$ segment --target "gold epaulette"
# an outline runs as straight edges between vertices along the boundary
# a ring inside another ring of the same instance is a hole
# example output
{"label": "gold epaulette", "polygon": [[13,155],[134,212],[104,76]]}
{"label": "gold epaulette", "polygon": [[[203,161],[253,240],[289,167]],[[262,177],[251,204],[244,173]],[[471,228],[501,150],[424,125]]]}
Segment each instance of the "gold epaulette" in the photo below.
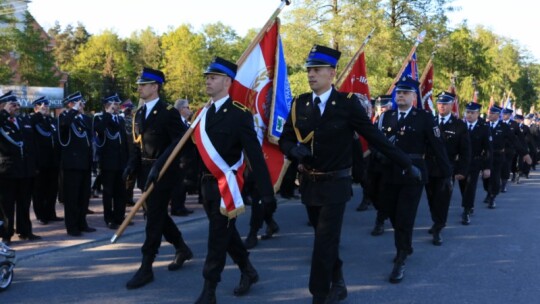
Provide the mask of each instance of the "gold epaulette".
{"label": "gold epaulette", "polygon": [[244,105],[239,102],[235,101],[233,101],[233,105],[245,112],[248,111],[248,108]]}
{"label": "gold epaulette", "polygon": [[172,104],[171,106],[170,104],[167,106],[167,110],[170,110],[174,108]]}
{"label": "gold epaulette", "polygon": [[355,94],[351,92],[347,95],[347,99],[351,99],[351,97]]}

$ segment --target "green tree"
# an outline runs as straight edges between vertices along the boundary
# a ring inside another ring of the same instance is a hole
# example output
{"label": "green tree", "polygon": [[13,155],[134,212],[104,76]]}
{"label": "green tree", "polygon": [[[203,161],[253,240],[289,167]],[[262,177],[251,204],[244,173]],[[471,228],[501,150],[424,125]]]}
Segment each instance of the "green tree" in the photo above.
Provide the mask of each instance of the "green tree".
{"label": "green tree", "polygon": [[189,25],[182,25],[174,30],[164,34],[161,39],[162,43],[163,59],[163,70],[166,76],[165,90],[167,98],[171,101],[181,98],[186,98],[196,105],[204,103],[207,99],[204,89],[204,79],[203,74],[204,68],[207,63],[208,54],[206,49],[204,36],[201,34],[194,33]]}
{"label": "green tree", "polygon": [[5,84],[10,84],[12,80],[14,74],[9,65],[11,57],[9,53],[14,49],[13,42],[15,27],[16,20],[13,15],[14,10],[12,6],[8,5],[8,2],[4,0],[0,0],[0,25],[1,23],[0,30],[0,83]]}
{"label": "green tree", "polygon": [[24,31],[15,30],[15,46],[18,58],[18,66],[17,70],[19,74],[22,83],[32,86],[58,86],[59,76],[56,69],[53,55],[49,48],[49,37],[37,26],[33,17],[26,11],[24,22]]}
{"label": "green tree", "polygon": [[92,109],[97,110],[101,109],[101,104],[100,99],[117,91],[122,98],[131,93],[124,90],[128,85],[134,72],[126,51],[126,43],[117,36],[117,34],[107,30],[101,34],[90,37],[87,43],[80,47],[78,53],[73,59],[70,71],[71,91],[82,91],[87,100],[91,101]]}

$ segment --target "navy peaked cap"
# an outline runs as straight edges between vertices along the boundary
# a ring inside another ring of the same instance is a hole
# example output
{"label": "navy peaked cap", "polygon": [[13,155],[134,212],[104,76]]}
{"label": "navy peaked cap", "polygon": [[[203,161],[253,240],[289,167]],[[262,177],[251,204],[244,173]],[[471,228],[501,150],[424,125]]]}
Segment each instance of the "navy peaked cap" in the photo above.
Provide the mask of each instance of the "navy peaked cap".
{"label": "navy peaked cap", "polygon": [[0,97],[0,104],[6,102],[17,102],[18,100],[15,94],[11,90],[1,96]]}
{"label": "navy peaked cap", "polygon": [[143,67],[143,69],[138,79],[137,78],[136,84],[141,84],[156,83],[161,84],[165,83],[165,76],[163,72],[159,70],[152,69],[147,67]]}
{"label": "navy peaked cap", "polygon": [[224,75],[229,77],[233,79],[236,77],[237,69],[238,68],[236,64],[232,62],[222,58],[216,56],[212,61],[205,71],[203,75],[211,74]]}
{"label": "navy peaked cap", "polygon": [[314,45],[311,49],[305,64],[305,68],[312,67],[331,67],[335,68],[338,62],[341,55],[340,51],[327,47],[319,45]]}

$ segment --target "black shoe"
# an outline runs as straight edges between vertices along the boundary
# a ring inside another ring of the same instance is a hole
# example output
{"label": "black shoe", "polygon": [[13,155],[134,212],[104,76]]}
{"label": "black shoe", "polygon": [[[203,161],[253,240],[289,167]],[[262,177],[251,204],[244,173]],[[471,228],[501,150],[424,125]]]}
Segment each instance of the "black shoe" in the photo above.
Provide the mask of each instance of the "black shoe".
{"label": "black shoe", "polygon": [[433,245],[437,246],[441,246],[443,242],[441,235],[441,231],[439,230],[434,230],[433,233],[433,237],[432,241]]}
{"label": "black shoe", "polygon": [[47,225],[48,223],[48,221],[43,219],[37,219],[37,222],[41,225]]}
{"label": "black shoe", "polygon": [[94,214],[95,212],[89,209],[87,209],[86,214]]}
{"label": "black shoe", "polygon": [[374,236],[379,236],[383,234],[384,234],[384,223],[376,223],[372,231],[371,230],[371,235]]}
{"label": "black shoe", "polygon": [[356,209],[356,211],[360,211],[359,212],[368,210],[370,204],[369,200],[364,197],[359,205]]}
{"label": "black shoe", "polygon": [[505,181],[506,182],[502,182],[501,188],[500,192],[502,193],[506,193],[507,191],[507,185],[506,187],[507,182]]}
{"label": "black shoe", "polygon": [[465,209],[462,214],[462,224],[465,225],[469,225],[470,223],[470,212],[471,214],[470,210]]}
{"label": "black shoe", "polygon": [[389,281],[394,284],[400,283],[404,277],[405,264],[404,261],[397,261],[394,265],[393,269],[389,278]]}
{"label": "black shoe", "polygon": [[65,218],[56,216],[50,219],[48,220],[51,221],[64,221],[64,219]]}
{"label": "black shoe", "polygon": [[186,248],[184,249],[177,249],[176,252],[175,256],[173,260],[168,266],[168,270],[170,271],[174,271],[180,269],[186,261],[190,260],[193,258],[193,254],[191,250],[186,246]]}
{"label": "black shoe", "polygon": [[257,282],[259,278],[257,271],[255,269],[251,264],[249,260],[247,260],[244,266],[240,267],[242,271],[240,281],[237,287],[234,288],[234,296],[241,296],[247,294],[249,291],[251,286]]}
{"label": "black shoe", "polygon": [[19,239],[22,240],[34,241],[35,240],[41,240],[42,238],[42,237],[31,233],[27,235],[21,234],[19,234]]}
{"label": "black shoe", "polygon": [[106,224],[109,229],[115,230],[119,228],[119,225],[115,223],[111,222],[110,222]]}
{"label": "black shoe", "polygon": [[217,285],[217,283],[211,282],[207,280],[205,280],[204,288],[203,289],[200,295],[196,301],[195,304],[216,304],[216,299],[215,292]]}
{"label": "black shoe", "polygon": [[346,299],[348,294],[346,286],[344,281],[342,280],[337,281],[339,282],[333,282],[325,303],[326,304],[337,304],[341,301]]}
{"label": "black shoe", "polygon": [[81,231],[75,230],[73,231],[67,231],[67,233],[68,235],[77,237],[82,235]]}
{"label": "black shoe", "polygon": [[154,258],[149,256],[143,256],[142,262],[140,267],[135,274],[126,284],[126,289],[135,289],[143,286],[153,281],[154,278],[152,269],[152,265]]}
{"label": "black shoe", "polygon": [[313,304],[326,304],[326,301],[327,297],[323,296],[313,296],[312,303]]}
{"label": "black shoe", "polygon": [[90,232],[95,232],[96,230],[96,229],[91,227],[87,227],[83,229],[80,230],[83,232],[92,233]]}
{"label": "black shoe", "polygon": [[264,240],[272,238],[274,234],[279,232],[280,229],[277,223],[272,219],[270,223],[268,224],[264,235],[261,236],[261,239]]}
{"label": "black shoe", "polygon": [[490,209],[494,209],[496,208],[496,204],[495,204],[494,200],[493,200],[489,202],[488,207]]}
{"label": "black shoe", "polygon": [[244,242],[244,245],[246,249],[251,249],[257,246],[258,240],[257,234],[256,232],[252,233],[251,230]]}

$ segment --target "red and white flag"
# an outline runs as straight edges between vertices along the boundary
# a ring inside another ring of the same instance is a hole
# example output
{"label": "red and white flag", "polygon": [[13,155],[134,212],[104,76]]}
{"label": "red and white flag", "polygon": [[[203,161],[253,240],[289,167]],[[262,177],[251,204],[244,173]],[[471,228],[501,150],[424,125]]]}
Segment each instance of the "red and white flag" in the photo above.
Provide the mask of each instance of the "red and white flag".
{"label": "red and white flag", "polygon": [[430,111],[435,116],[435,110],[433,102],[433,78],[434,68],[431,58],[423,71],[420,82],[420,90],[422,98],[422,106],[426,111]]}
{"label": "red and white flag", "polygon": [[[279,33],[279,18],[276,18],[274,23],[266,32],[260,41],[249,53],[246,58],[239,66],[236,76],[229,93],[233,99],[245,105],[252,112],[256,130],[270,174],[271,180],[274,185],[277,181],[284,163],[284,156],[281,152],[278,145],[269,141],[269,127],[274,125],[282,127],[285,121],[292,102],[292,95],[289,88],[285,69],[285,78],[277,76],[283,76],[283,71],[286,67],[281,49],[281,41]],[[287,109],[277,116],[273,116],[280,109]],[[276,90],[276,86],[283,89]],[[276,104],[278,101],[285,104]],[[286,83],[276,83],[280,81]]]}

